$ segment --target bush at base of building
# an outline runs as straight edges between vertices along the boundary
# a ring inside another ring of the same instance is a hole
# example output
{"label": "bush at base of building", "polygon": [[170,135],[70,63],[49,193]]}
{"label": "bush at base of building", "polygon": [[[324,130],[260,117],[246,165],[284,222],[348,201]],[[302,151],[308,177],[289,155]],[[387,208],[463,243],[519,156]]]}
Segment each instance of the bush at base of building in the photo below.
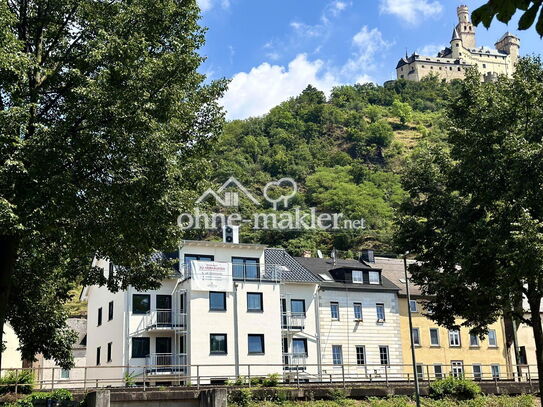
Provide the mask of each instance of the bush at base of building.
{"label": "bush at base of building", "polygon": [[[55,406],[62,406],[66,405],[73,400],[73,396],[71,392],[67,390],[63,389],[59,389],[51,392],[36,392],[29,395],[13,403],[5,404],[4,407],[29,407],[46,406],[50,405]],[[54,403],[47,403],[49,399]]]}
{"label": "bush at base of building", "polygon": [[429,396],[435,399],[453,398],[459,400],[469,400],[474,398],[481,394],[481,390],[479,385],[473,381],[451,377],[446,378],[430,383]]}
{"label": "bush at base of building", "polygon": [[27,394],[31,393],[34,381],[34,373],[30,370],[14,370],[12,371],[8,371],[4,376],[0,378],[0,394],[15,393]]}

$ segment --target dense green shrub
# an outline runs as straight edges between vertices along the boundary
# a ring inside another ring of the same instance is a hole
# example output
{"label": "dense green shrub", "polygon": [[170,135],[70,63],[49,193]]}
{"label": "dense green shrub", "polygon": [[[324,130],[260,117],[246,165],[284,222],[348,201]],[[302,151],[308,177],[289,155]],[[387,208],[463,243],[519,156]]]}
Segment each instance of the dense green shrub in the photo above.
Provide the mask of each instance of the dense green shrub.
{"label": "dense green shrub", "polygon": [[44,400],[53,400],[57,402],[61,405],[69,401],[73,401],[73,396],[71,392],[67,390],[63,389],[59,389],[52,392],[36,392],[29,395],[28,396],[6,406],[7,407],[33,407],[38,402]]}
{"label": "dense green shrub", "polygon": [[241,388],[243,389],[235,390],[231,391],[228,396],[228,403],[233,404],[240,407],[248,407],[251,403],[253,399],[253,395],[251,389],[245,388]]}
{"label": "dense green shrub", "polygon": [[412,401],[406,396],[393,396],[386,398],[378,398],[374,397],[368,399],[371,407],[408,407]]}
{"label": "dense green shrub", "polygon": [[280,379],[280,375],[278,373],[274,373],[269,375],[265,378],[262,380],[262,385],[265,387],[276,387],[278,384]]}
{"label": "dense green shrub", "polygon": [[0,378],[0,394],[13,393],[16,391],[23,394],[29,394],[32,390],[32,386],[34,382],[34,376],[32,370],[14,370],[12,371],[8,371],[4,376]]}
{"label": "dense green shrub", "polygon": [[433,399],[453,398],[459,400],[466,400],[473,399],[481,393],[479,385],[472,381],[464,379],[456,378],[451,376],[444,379],[438,380],[430,384],[429,394]]}

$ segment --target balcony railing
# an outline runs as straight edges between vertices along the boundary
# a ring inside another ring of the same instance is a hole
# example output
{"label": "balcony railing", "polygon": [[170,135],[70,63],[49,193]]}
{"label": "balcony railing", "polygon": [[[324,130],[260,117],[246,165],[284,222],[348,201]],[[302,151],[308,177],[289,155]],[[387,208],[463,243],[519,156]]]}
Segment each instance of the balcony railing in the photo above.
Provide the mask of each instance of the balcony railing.
{"label": "balcony railing", "polygon": [[306,367],[308,355],[304,352],[300,353],[283,353],[283,366],[284,370],[298,370],[296,369],[304,370]]}
{"label": "balcony railing", "polygon": [[143,324],[145,330],[186,330],[187,324],[187,317],[186,313],[183,313],[169,309],[158,309],[149,311],[144,317]]}
{"label": "balcony railing", "polygon": [[[246,281],[270,281],[279,282],[281,279],[281,273],[283,269],[281,266],[274,264],[254,264],[230,262],[216,262],[214,263],[228,264],[232,274],[232,278],[237,281],[241,280]],[[180,265],[180,272],[184,279],[192,277],[191,263],[185,263]]]}
{"label": "balcony railing", "polygon": [[304,329],[305,327],[306,314],[303,312],[282,312],[282,330],[289,330],[300,331]]}
{"label": "balcony railing", "polygon": [[187,369],[187,354],[158,353],[147,355],[146,362],[147,368],[146,370],[148,374],[153,375],[180,373],[186,373]]}

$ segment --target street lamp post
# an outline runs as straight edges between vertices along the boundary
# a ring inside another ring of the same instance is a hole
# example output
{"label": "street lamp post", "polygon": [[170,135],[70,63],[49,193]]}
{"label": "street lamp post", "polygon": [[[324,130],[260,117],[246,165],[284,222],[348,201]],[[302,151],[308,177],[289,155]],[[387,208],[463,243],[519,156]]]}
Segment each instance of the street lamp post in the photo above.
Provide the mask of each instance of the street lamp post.
{"label": "street lamp post", "polygon": [[412,362],[413,372],[414,376],[415,388],[415,392],[416,406],[420,407],[420,395],[419,380],[417,371],[416,366],[416,360],[414,343],[413,332],[412,316],[410,304],[411,299],[410,295],[409,282],[407,270],[407,262],[406,255],[410,252],[406,252],[403,256],[404,265],[405,285],[406,286],[407,302],[408,315],[410,334],[410,339]]}

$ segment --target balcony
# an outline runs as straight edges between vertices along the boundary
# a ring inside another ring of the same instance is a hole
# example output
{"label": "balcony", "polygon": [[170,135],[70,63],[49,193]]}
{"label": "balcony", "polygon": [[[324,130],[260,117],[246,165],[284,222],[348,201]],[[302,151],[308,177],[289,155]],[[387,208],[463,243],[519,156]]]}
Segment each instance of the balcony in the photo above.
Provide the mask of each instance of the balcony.
{"label": "balcony", "polygon": [[186,331],[187,327],[187,314],[169,309],[158,309],[156,310],[152,310],[145,314],[142,323],[143,330],[150,331],[162,331],[167,330]]}
{"label": "balcony", "polygon": [[289,331],[303,331],[305,327],[306,314],[303,312],[282,312],[282,329]]}
{"label": "balcony", "polygon": [[187,354],[158,353],[147,355],[146,362],[146,374],[152,375],[186,374],[187,370]]}
{"label": "balcony", "polygon": [[[282,267],[275,264],[244,263],[230,262],[222,262],[216,261],[211,263],[218,263],[227,265],[232,275],[233,280],[238,281],[266,281],[279,282],[281,279],[281,273]],[[192,277],[191,263],[181,264],[180,270],[183,280]]]}
{"label": "balcony", "polygon": [[283,353],[283,370],[305,370],[307,362],[308,355],[304,352],[302,353]]}

